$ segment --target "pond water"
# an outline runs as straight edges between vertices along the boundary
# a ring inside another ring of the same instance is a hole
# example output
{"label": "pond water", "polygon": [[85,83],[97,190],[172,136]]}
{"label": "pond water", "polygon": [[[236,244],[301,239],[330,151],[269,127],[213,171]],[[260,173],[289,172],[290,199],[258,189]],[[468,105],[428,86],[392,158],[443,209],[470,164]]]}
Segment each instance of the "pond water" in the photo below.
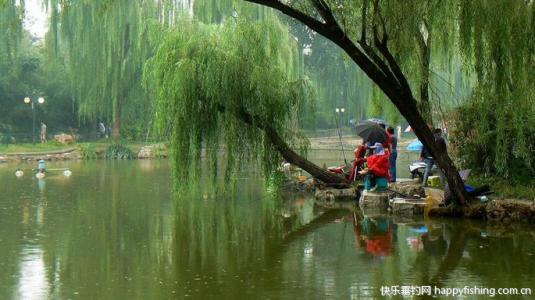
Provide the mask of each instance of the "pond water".
{"label": "pond water", "polygon": [[[482,288],[535,288],[535,230],[521,226],[505,228],[461,220],[419,220],[386,217],[354,210],[351,203],[340,209],[327,209],[316,205],[310,195],[275,192],[255,173],[245,174],[237,180],[234,194],[204,184],[191,196],[171,194],[168,161],[87,162],[49,163],[49,168],[71,167],[73,174],[69,179],[53,172],[41,181],[28,172],[22,179],[14,176],[15,164],[0,164],[1,191],[0,196],[0,299],[265,299],[381,299],[381,288],[401,286],[449,288],[475,287]],[[466,299],[488,299],[487,295],[466,297]]]}

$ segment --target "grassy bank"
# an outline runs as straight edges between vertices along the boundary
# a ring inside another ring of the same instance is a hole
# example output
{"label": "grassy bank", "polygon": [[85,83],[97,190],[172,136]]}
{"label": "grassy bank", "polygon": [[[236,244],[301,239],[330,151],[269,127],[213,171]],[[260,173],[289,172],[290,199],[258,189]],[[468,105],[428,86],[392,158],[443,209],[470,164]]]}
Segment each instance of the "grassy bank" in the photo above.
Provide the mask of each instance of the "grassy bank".
{"label": "grassy bank", "polygon": [[37,143],[33,144],[29,143],[25,144],[11,144],[7,145],[3,144],[0,145],[0,154],[26,153],[52,152],[74,147],[71,145],[65,145],[55,142],[49,142],[45,143]]}
{"label": "grassy bank", "polygon": [[[0,155],[2,154],[6,155],[20,153],[39,153],[54,152],[74,148],[90,148],[99,153],[106,151],[106,149],[114,143],[112,140],[97,140],[99,141],[91,142],[75,143],[67,145],[55,141],[51,141],[46,143],[37,143],[11,144],[7,145],[3,144],[0,145]],[[123,141],[119,143],[124,145],[137,153],[141,148],[143,146],[148,144],[137,142],[126,142]]]}

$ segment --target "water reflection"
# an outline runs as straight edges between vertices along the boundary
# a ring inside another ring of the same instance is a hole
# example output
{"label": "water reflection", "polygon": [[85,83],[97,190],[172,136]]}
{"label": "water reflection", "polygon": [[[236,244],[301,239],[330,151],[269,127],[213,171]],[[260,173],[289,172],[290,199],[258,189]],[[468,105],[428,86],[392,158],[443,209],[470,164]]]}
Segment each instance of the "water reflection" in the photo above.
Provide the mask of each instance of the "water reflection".
{"label": "water reflection", "polygon": [[380,296],[380,287],[387,285],[435,285],[439,287],[456,287],[460,284],[493,287],[532,287],[535,282],[535,252],[534,231],[527,226],[495,227],[483,223],[463,221],[401,219],[353,210],[351,204],[345,208],[329,209],[319,205],[307,194],[267,192],[266,183],[259,179],[240,179],[232,189],[224,189],[218,184],[207,183],[173,195],[170,191],[169,169],[164,162],[87,162],[70,165],[74,175],[66,180],[46,178],[46,187],[40,190],[37,179],[28,176],[18,179],[5,167],[0,173],[4,191],[0,196],[0,241],[2,245],[0,260],[0,299],[102,299],[251,298],[290,299],[312,298],[375,298]]}
{"label": "water reflection", "polygon": [[366,250],[366,252],[372,254],[373,256],[384,257],[389,255],[393,249],[393,243],[396,227],[387,216],[372,216],[364,215],[360,220],[357,216],[357,212],[354,212],[352,219],[357,245]]}
{"label": "water reflection", "polygon": [[18,276],[19,277],[17,293],[17,298],[22,299],[34,300],[45,299],[48,294],[48,282],[46,275],[45,264],[43,258],[43,253],[41,249],[37,247],[27,247],[22,249],[23,255],[21,258],[20,270]]}

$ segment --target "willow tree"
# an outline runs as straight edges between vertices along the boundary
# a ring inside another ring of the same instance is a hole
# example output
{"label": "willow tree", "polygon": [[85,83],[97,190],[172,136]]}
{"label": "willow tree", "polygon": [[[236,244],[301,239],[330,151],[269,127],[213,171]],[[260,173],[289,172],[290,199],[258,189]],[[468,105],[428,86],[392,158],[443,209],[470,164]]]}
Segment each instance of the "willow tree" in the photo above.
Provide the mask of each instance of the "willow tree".
{"label": "willow tree", "polygon": [[278,164],[279,153],[287,160],[303,168],[319,179],[327,183],[342,183],[343,179],[320,168],[300,156],[291,146],[300,146],[300,140],[291,129],[292,117],[304,107],[310,97],[306,78],[294,78],[293,62],[297,56],[295,42],[281,24],[273,17],[261,22],[246,22],[240,19],[229,21],[222,25],[206,25],[185,20],[173,31],[148,63],[146,69],[147,82],[156,92],[156,110],[162,131],[167,128],[172,132],[171,139],[176,176],[180,180],[187,178],[187,173],[200,162],[201,149],[205,148],[214,170],[218,162],[217,150],[224,145],[228,170],[232,171],[248,162],[263,162],[264,170],[268,171]]}
{"label": "willow tree", "polygon": [[18,55],[18,52],[22,37],[23,31],[22,21],[24,10],[24,1],[8,0],[0,0],[0,28],[3,28],[0,31],[0,58],[2,63],[12,63]]}
{"label": "willow tree", "polygon": [[[371,93],[371,83],[357,68],[340,49],[321,36],[316,35],[311,37],[309,42],[303,47],[303,51],[309,52],[304,57],[305,70],[307,75],[311,77],[317,95],[316,118],[320,126],[331,125],[337,124],[332,122],[336,107],[344,107],[345,111],[343,119],[347,116],[354,118],[363,119],[366,117],[369,97]],[[304,39],[302,35],[297,35],[298,41]],[[339,125],[344,125],[342,121]]]}
{"label": "willow tree", "polygon": [[367,0],[355,1],[349,5],[344,1],[332,0],[287,1],[273,0],[244,0],[273,8],[284,14],[301,22],[312,30],[332,41],[346,52],[349,56],[381,90],[392,102],[412,127],[420,140],[430,149],[440,168],[444,171],[450,187],[455,196],[456,202],[463,205],[467,204],[468,197],[457,169],[447,153],[441,151],[420,109],[408,80],[390,46],[391,36],[390,28],[395,27],[389,23],[396,20],[390,20],[383,2],[378,0],[371,1]]}
{"label": "willow tree", "polygon": [[476,165],[489,176],[515,177],[520,174],[531,179],[535,173],[535,84],[535,1],[504,1],[492,0],[486,1],[476,0],[474,1],[460,1],[458,18],[460,23],[460,46],[466,62],[471,66],[476,78],[475,92],[467,106],[460,111],[466,114],[459,117],[460,128],[457,132],[459,148],[469,162]]}
{"label": "willow tree", "polygon": [[[156,3],[150,1],[134,0],[61,1],[55,0],[48,0],[51,11],[50,28],[51,34],[47,35],[55,42],[47,42],[48,45],[57,45],[57,38],[66,45],[72,82],[81,117],[89,120],[104,119],[111,119],[113,123],[112,136],[117,139],[120,135],[122,120],[124,116],[125,107],[148,107],[149,103],[141,85],[141,79],[143,64],[152,52],[148,31],[150,20],[157,20]],[[51,47],[55,52],[58,47]]]}
{"label": "willow tree", "polygon": [[20,51],[23,38],[23,22],[24,2],[20,3],[14,0],[2,0],[0,3],[0,94],[0,115],[2,115],[0,122],[0,130],[3,133],[9,129],[8,122],[8,116],[12,115],[17,97],[25,97],[20,92],[26,92],[24,87],[21,82],[22,67]]}

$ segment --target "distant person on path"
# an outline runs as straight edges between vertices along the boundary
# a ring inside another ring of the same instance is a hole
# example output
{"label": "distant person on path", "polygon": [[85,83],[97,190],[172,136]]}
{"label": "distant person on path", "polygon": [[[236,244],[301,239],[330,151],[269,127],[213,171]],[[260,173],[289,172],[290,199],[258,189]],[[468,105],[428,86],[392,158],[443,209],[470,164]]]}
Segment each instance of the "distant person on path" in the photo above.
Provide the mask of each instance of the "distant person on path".
{"label": "distant person on path", "polygon": [[[423,186],[427,188],[427,181],[432,168],[435,164],[435,160],[429,149],[424,145],[420,154],[420,160],[423,160],[426,164],[426,168],[424,172],[423,182]],[[439,127],[433,130],[434,134],[435,142],[438,144],[440,151],[445,153],[447,151],[447,147],[446,142],[442,136],[442,131]],[[439,166],[437,170],[443,184],[445,181],[445,176]]]}
{"label": "distant person on path", "polygon": [[390,143],[391,150],[389,158],[390,166],[390,174],[391,182],[396,182],[396,170],[397,150],[397,138],[394,133],[394,128],[392,127],[388,127],[387,130],[387,134],[389,135]]}
{"label": "distant person on path", "polygon": [[99,121],[98,130],[98,138],[104,138],[106,133],[106,129],[105,124],[101,121],[100,123]]}
{"label": "distant person on path", "polygon": [[47,133],[47,127],[45,123],[43,122],[41,122],[40,138],[41,142],[42,143],[46,143],[47,141],[46,137]]}

